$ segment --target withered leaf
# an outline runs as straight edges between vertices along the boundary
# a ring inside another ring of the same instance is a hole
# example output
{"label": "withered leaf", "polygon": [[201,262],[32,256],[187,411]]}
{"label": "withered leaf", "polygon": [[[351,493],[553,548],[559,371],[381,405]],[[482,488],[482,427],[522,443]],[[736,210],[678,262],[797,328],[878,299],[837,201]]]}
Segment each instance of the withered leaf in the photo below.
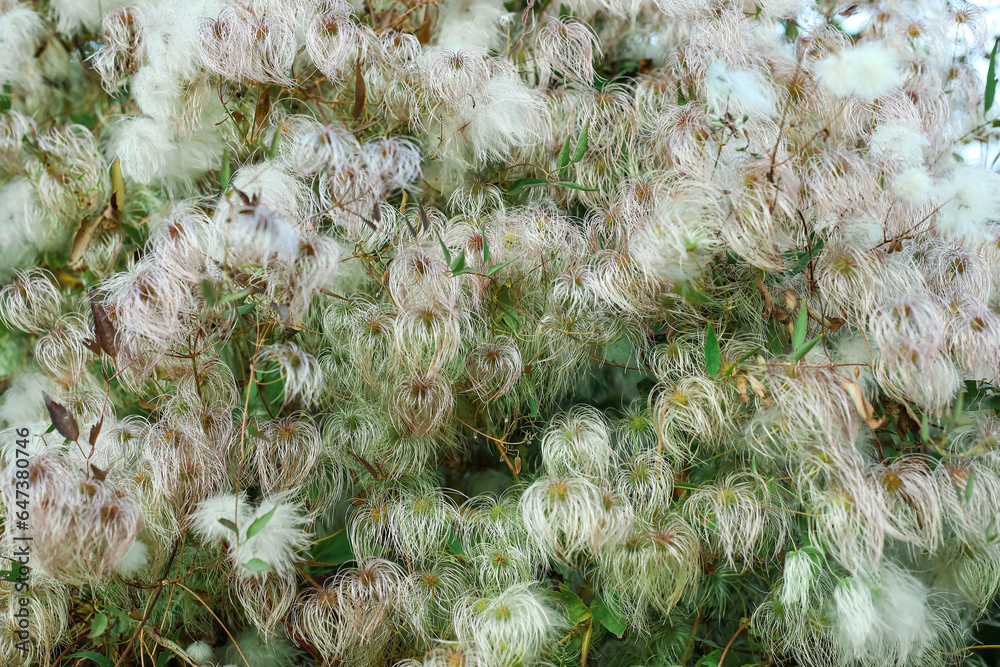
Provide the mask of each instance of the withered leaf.
{"label": "withered leaf", "polygon": [[105,481],[108,473],[91,463],[90,466],[93,476],[98,480],[102,482]]}
{"label": "withered leaf", "polygon": [[85,339],[82,344],[93,353],[96,355],[100,355],[102,351],[100,344],[94,339]]}
{"label": "withered leaf", "polygon": [[81,221],[80,227],[74,239],[67,264],[71,266],[76,264],[83,256],[86,249],[101,223],[103,219],[99,216],[92,219],[85,219]]}
{"label": "withered leaf", "polygon": [[103,415],[91,428],[89,435],[89,443],[91,447],[94,447],[101,431],[103,423]]}
{"label": "withered leaf", "polygon": [[858,413],[869,427],[873,429],[878,429],[884,427],[888,421],[886,415],[879,419],[874,418],[874,408],[864,395],[860,387],[857,383],[850,381],[843,381],[842,386],[852,399]]}
{"label": "withered leaf", "polygon": [[116,329],[108,314],[107,310],[97,297],[97,293],[95,288],[91,288],[90,293],[90,304],[94,322],[95,336],[101,348],[112,359],[116,358],[117,354]]}
{"label": "withered leaf", "polygon": [[408,229],[414,240],[419,240],[417,231],[409,221],[409,219],[405,219],[406,224]]}
{"label": "withered leaf", "polygon": [[361,59],[359,58],[356,63],[355,68],[355,89],[354,104],[352,112],[352,117],[355,121],[360,117],[364,109],[366,100],[366,89],[365,82],[362,71]]}
{"label": "withered leaf", "polygon": [[53,400],[47,393],[43,393],[43,398],[53,424],[61,435],[68,440],[75,442],[78,440],[80,434],[78,424],[75,418],[69,410],[59,403]]}
{"label": "withered leaf", "polygon": [[116,211],[123,209],[125,201],[125,185],[122,171],[119,159],[116,157],[111,166],[112,195],[110,202],[112,209]]}
{"label": "withered leaf", "polygon": [[254,120],[254,128],[259,129],[267,119],[271,109],[270,86],[265,86],[263,90],[258,97],[255,109]]}
{"label": "withered leaf", "polygon": [[427,213],[425,208],[422,202],[422,200],[418,200],[418,210],[421,223],[424,232],[429,231],[430,225]]}
{"label": "withered leaf", "polygon": [[425,10],[424,15],[424,19],[416,32],[416,36],[421,45],[425,45],[430,41],[432,24],[430,7],[428,6]]}

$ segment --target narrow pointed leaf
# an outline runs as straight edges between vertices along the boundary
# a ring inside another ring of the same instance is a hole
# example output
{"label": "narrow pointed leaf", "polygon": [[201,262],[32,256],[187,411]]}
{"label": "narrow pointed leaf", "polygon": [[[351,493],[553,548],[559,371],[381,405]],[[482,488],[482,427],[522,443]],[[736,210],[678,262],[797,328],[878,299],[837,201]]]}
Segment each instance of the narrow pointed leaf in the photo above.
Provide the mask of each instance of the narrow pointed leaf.
{"label": "narrow pointed leaf", "polygon": [[508,190],[508,194],[517,194],[528,188],[543,185],[548,183],[548,181],[544,179],[528,178],[525,178],[514,181]]}
{"label": "narrow pointed leaf", "polygon": [[229,529],[234,533],[238,534],[238,528],[236,524],[232,521],[228,519],[224,518],[219,518],[218,522]]}
{"label": "narrow pointed leaf", "polygon": [[465,251],[464,247],[460,252],[458,256],[455,257],[450,266],[452,273],[456,274],[463,271],[466,267]]}
{"label": "narrow pointed leaf", "polygon": [[971,500],[974,490],[975,470],[970,467],[969,474],[964,493],[964,499],[967,504]]}
{"label": "narrow pointed leaf", "polygon": [[554,185],[565,187],[577,190],[584,191],[593,192],[598,190],[595,188],[590,188],[574,182],[556,181]]}
{"label": "narrow pointed leaf", "polygon": [[502,269],[510,264],[515,260],[509,260],[502,263],[494,265],[487,270],[487,276],[492,276]]}
{"label": "narrow pointed leaf", "polygon": [[704,347],[706,362],[706,368],[709,374],[713,377],[717,375],[720,369],[721,361],[721,354],[717,335],[713,324],[709,324],[706,336]]}
{"label": "narrow pointed leaf", "polygon": [[989,60],[989,64],[986,79],[986,84],[984,100],[984,112],[988,112],[992,106],[995,98],[997,80],[996,73],[996,62],[997,48],[1000,43],[1000,38],[995,43]]}
{"label": "narrow pointed leaf", "polygon": [[794,361],[800,361],[821,339],[823,335],[818,335],[795,350],[793,356]]}
{"label": "narrow pointed leaf", "polygon": [[229,185],[230,177],[230,159],[228,151],[228,147],[223,151],[222,165],[219,176],[219,181],[220,187],[224,192]]}
{"label": "narrow pointed leaf", "polygon": [[366,87],[361,64],[361,58],[359,57],[356,62],[355,69],[355,90],[354,103],[352,111],[352,117],[355,121],[361,116],[365,106],[366,98]]}
{"label": "narrow pointed leaf", "polygon": [[253,521],[253,522],[247,530],[247,539],[251,538],[263,529],[273,517],[277,508],[277,504],[270,511]]}
{"label": "narrow pointed leaf", "polygon": [[580,161],[586,152],[588,148],[589,139],[588,135],[589,127],[589,120],[584,126],[580,135],[577,140],[575,148],[570,162],[575,163]]}
{"label": "narrow pointed leaf", "polygon": [[557,162],[557,169],[560,170],[564,169],[569,164],[570,158],[570,137],[567,137],[559,154]]}
{"label": "narrow pointed leaf", "polygon": [[793,350],[798,350],[805,340],[807,328],[808,314],[808,310],[805,301],[802,301],[797,319],[793,329],[792,340],[792,344]]}
{"label": "narrow pointed leaf", "polygon": [[425,232],[429,231],[430,227],[429,219],[425,208],[422,201],[418,200],[418,211],[424,233]]}
{"label": "narrow pointed leaf", "polygon": [[269,149],[269,157],[273,158],[277,156],[280,146],[282,138],[282,132],[281,125],[275,128],[275,133],[272,139],[271,145]]}
{"label": "narrow pointed leaf", "polygon": [[484,265],[489,262],[490,258],[490,253],[486,234],[484,229],[482,234],[483,252],[483,261]]}
{"label": "narrow pointed leaf", "polygon": [[450,251],[445,243],[444,243],[439,234],[437,236],[442,249],[446,264],[447,263],[450,267],[452,263],[452,259]]}

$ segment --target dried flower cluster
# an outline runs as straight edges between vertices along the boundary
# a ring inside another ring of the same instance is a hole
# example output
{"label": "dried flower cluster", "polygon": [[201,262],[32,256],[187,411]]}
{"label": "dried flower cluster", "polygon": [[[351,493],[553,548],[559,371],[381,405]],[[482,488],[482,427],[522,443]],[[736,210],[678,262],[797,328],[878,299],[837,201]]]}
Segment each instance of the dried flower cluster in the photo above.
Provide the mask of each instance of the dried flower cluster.
{"label": "dried flower cluster", "polygon": [[[983,8],[956,0],[846,2],[795,0],[509,0],[0,0],[0,497],[5,508],[0,557],[30,537],[32,569],[5,573],[0,594],[0,667],[106,660],[108,665],[480,667],[791,664],[805,667],[946,665],[976,659],[1000,588],[1000,175],[988,161],[999,134],[995,57]],[[28,641],[13,612],[29,608]]]}

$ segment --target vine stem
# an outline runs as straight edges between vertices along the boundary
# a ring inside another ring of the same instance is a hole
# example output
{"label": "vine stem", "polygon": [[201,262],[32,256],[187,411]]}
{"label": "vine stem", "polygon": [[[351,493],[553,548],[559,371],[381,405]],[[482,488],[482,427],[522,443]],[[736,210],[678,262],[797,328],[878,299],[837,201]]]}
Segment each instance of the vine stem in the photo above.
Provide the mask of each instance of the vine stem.
{"label": "vine stem", "polygon": [[724,649],[719,661],[718,667],[722,667],[725,657],[735,640],[746,628],[750,622],[749,616],[740,626],[736,633],[732,636]]}
{"label": "vine stem", "polygon": [[114,667],[121,667],[130,654],[136,640],[141,634],[167,582],[165,578],[169,573],[177,554],[181,542],[177,540],[174,545],[170,558],[164,571],[164,578],[159,583],[152,599],[138,627],[116,663]]}

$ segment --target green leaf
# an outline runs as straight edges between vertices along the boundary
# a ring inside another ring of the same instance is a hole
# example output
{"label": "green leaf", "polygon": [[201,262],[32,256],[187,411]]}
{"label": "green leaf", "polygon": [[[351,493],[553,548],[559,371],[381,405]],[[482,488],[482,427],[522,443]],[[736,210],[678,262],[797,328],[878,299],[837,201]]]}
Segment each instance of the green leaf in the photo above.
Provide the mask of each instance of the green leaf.
{"label": "green leaf", "polygon": [[225,148],[223,153],[222,164],[219,176],[219,182],[221,190],[224,192],[227,188],[229,184],[231,172],[228,148]]}
{"label": "green leaf", "polygon": [[65,658],[86,658],[96,663],[102,667],[115,667],[115,663],[108,657],[92,651],[82,651],[65,656]]}
{"label": "green leaf", "polygon": [[815,259],[824,246],[824,239],[819,239],[810,249],[793,251],[783,253],[784,258],[789,265],[786,270],[789,275],[793,276],[799,274],[807,268],[811,259]]}
{"label": "green leaf", "polygon": [[244,315],[250,312],[258,305],[254,302],[249,302],[251,303],[244,304],[238,307],[235,311],[237,315]]}
{"label": "green leaf", "polygon": [[262,560],[257,558],[252,558],[244,564],[244,567],[256,573],[267,571],[270,567],[269,564]]}
{"label": "green leaf", "polygon": [[995,96],[997,80],[996,73],[996,62],[997,48],[1000,43],[1000,38],[995,43],[990,56],[988,69],[986,77],[986,85],[984,99],[984,113],[989,111],[993,104]]}
{"label": "green leaf", "polygon": [[500,304],[504,311],[502,318],[514,334],[518,333],[520,328],[520,321],[519,314],[512,309],[502,304]]}
{"label": "green leaf", "polygon": [[797,319],[793,329],[792,340],[792,344],[793,350],[798,350],[805,340],[808,318],[808,310],[805,301],[802,301]]}
{"label": "green leaf", "polygon": [[438,233],[435,231],[443,252],[446,263],[450,266],[452,262],[451,253],[447,246],[443,241]]}
{"label": "green leaf", "polygon": [[539,408],[537,403],[533,396],[528,395],[527,399],[532,416],[536,418],[539,416]]}
{"label": "green leaf", "polygon": [[969,475],[964,493],[964,497],[965,503],[968,503],[971,499],[974,489],[974,481],[975,477],[974,472],[974,468],[970,468]]}
{"label": "green leaf", "polygon": [[254,520],[247,531],[247,539],[251,538],[263,529],[273,517],[277,508],[277,505],[270,511]]}
{"label": "green leaf", "polygon": [[588,148],[589,140],[588,134],[589,128],[589,120],[584,126],[581,134],[578,139],[570,162],[575,163],[581,160]]}
{"label": "green leaf", "polygon": [[564,605],[566,612],[566,617],[575,625],[584,622],[592,617],[592,612],[578,595],[572,591],[564,584],[560,584],[559,590],[553,592],[555,596]]}
{"label": "green leaf", "polygon": [[568,135],[567,137],[557,159],[557,170],[561,171],[570,163],[570,138]]}
{"label": "green leaf", "polygon": [[462,249],[457,257],[450,263],[450,267],[453,274],[459,273],[466,268],[465,249]]}
{"label": "green leaf", "polygon": [[95,114],[87,112],[89,113],[70,113],[69,118],[72,123],[82,125],[92,132],[97,125],[98,120]]}
{"label": "green leaf", "polygon": [[693,305],[702,305],[713,302],[714,299],[700,290],[689,282],[682,281],[675,284],[674,288],[674,292]]}
{"label": "green leaf", "polygon": [[91,629],[88,637],[92,639],[97,638],[105,632],[109,623],[109,618],[105,613],[99,612],[93,617],[91,624]]}
{"label": "green leaf", "polygon": [[552,184],[556,185],[569,188],[577,190],[593,192],[598,190],[595,188],[589,188],[584,186],[577,183],[561,181],[558,181]]}
{"label": "green leaf", "polygon": [[546,179],[529,178],[516,179],[507,191],[509,195],[518,194],[525,189],[549,183]]}
{"label": "green leaf", "polygon": [[482,234],[483,250],[483,261],[484,265],[488,263],[490,259],[490,253],[489,249],[486,234],[484,229]]}
{"label": "green leaf", "polygon": [[793,356],[794,361],[798,361],[804,357],[821,339],[823,335],[818,335],[795,350]]}
{"label": "green leaf", "polygon": [[332,565],[341,565],[355,560],[355,556],[346,530],[340,530],[337,534],[316,544],[311,552],[313,560],[319,562]]}
{"label": "green leaf", "polygon": [[499,271],[513,262],[515,260],[510,260],[493,266],[488,269],[486,275],[490,277]]}
{"label": "green leaf", "polygon": [[219,297],[217,302],[221,305],[237,300],[243,299],[251,293],[251,289],[245,289],[238,292],[223,295]]}
{"label": "green leaf", "polygon": [[593,618],[599,622],[608,630],[613,634],[620,639],[624,634],[627,628],[627,621],[623,618],[619,616],[606,606],[600,597],[596,597],[590,608]]}
{"label": "green leaf", "polygon": [[112,612],[122,623],[127,624],[131,624],[135,622],[132,618],[127,615],[124,611],[117,607],[111,604],[106,603],[102,606],[108,610]]}
{"label": "green leaf", "polygon": [[706,368],[710,376],[714,377],[718,375],[721,363],[721,354],[718,340],[714,325],[709,323],[704,345],[704,349],[706,362]]}
{"label": "green leaf", "polygon": [[739,365],[761,349],[760,345],[755,347],[745,352],[736,359],[727,369],[727,373],[731,373],[737,369],[738,369]]}
{"label": "green leaf", "polygon": [[158,657],[156,661],[156,667],[164,667],[169,660],[173,657],[173,653],[170,651],[165,649]]}
{"label": "green leaf", "polygon": [[274,136],[271,145],[269,149],[269,157],[272,158],[276,157],[279,149],[282,138],[282,131],[280,125],[276,127]]}
{"label": "green leaf", "polygon": [[23,580],[23,570],[27,569],[27,567],[21,563],[12,559],[7,559],[11,561],[11,570],[4,570],[0,571],[0,578],[11,583],[17,583]]}
{"label": "green leaf", "polygon": [[922,441],[925,442],[929,441],[930,437],[930,431],[929,420],[926,413],[922,415],[920,431],[920,436]]}
{"label": "green leaf", "polygon": [[695,663],[695,667],[717,667],[723,658],[723,649],[719,648],[714,650],[710,653],[703,656]]}
{"label": "green leaf", "polygon": [[218,522],[226,527],[238,535],[238,528],[236,524],[232,521],[228,519],[224,518],[219,518]]}

